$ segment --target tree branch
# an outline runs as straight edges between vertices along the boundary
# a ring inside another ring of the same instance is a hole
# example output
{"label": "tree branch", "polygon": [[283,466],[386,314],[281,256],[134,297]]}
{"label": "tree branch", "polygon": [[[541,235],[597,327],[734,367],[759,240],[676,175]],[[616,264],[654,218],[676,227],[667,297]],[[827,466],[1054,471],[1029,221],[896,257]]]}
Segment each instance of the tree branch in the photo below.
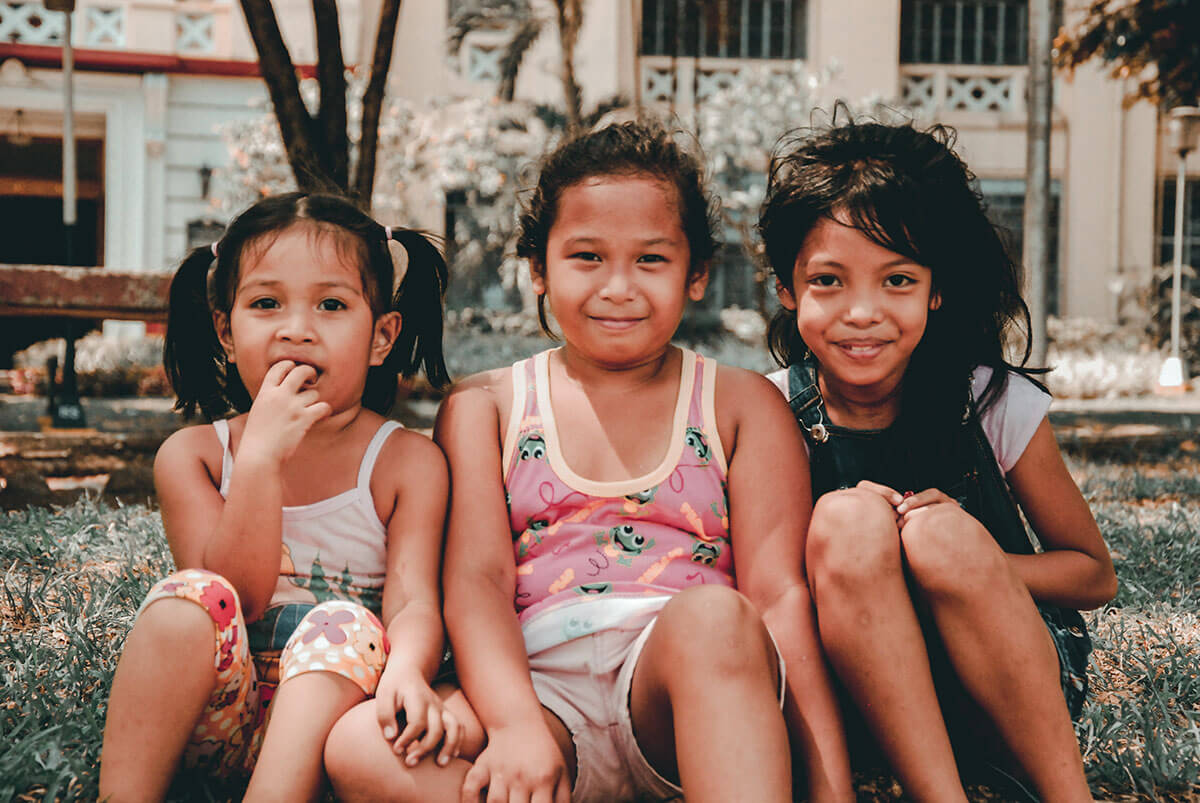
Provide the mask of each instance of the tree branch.
{"label": "tree branch", "polygon": [[316,150],[330,178],[344,193],[349,191],[349,147],[347,127],[345,64],[342,51],[336,0],[312,0],[317,58],[317,76],[319,91],[319,106],[317,115]]}
{"label": "tree branch", "polygon": [[378,145],[378,128],[394,46],[395,37],[402,0],[383,0],[373,56],[372,69],[362,102],[361,134],[358,160],[352,194],[366,207],[370,208],[376,169],[376,153]]}
{"label": "tree branch", "polygon": [[270,0],[241,0],[241,5],[259,58],[260,72],[267,86],[283,143],[298,186],[302,191],[323,188],[329,179],[325,176],[313,144],[311,133],[313,122],[303,102],[294,66],[282,37]]}

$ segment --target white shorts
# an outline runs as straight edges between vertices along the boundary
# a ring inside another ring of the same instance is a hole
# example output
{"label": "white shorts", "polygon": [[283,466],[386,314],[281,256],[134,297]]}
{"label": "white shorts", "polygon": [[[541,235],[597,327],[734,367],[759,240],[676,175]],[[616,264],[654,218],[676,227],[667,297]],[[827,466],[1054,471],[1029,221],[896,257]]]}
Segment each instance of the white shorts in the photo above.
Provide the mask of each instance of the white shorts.
{"label": "white shorts", "polygon": [[[533,685],[540,703],[556,715],[568,729],[575,745],[577,770],[572,796],[573,803],[644,800],[682,800],[682,788],[659,775],[642,753],[634,735],[629,703],[633,674],[641,652],[654,626],[655,616],[647,625],[644,617],[636,617],[626,626],[614,627],[569,640],[529,656]],[[783,660],[776,650],[780,671],[780,702],[782,707],[785,686]]]}

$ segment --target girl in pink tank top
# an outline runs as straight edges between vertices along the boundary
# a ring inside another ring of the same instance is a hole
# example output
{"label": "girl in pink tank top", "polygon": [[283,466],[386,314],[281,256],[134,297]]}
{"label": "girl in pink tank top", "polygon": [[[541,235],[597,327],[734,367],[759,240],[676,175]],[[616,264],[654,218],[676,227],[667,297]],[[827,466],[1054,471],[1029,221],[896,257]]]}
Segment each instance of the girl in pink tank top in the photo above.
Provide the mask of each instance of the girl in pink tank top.
{"label": "girl in pink tank top", "polygon": [[792,754],[814,800],[853,800],[839,715],[818,643],[802,562],[810,497],[803,447],[784,401],[763,376],[719,365],[670,344],[688,302],[702,299],[715,246],[699,163],[662,128],[625,122],[566,141],[547,157],[521,223],[518,253],[529,260],[543,328],[549,306],[564,345],[507,368],[476,375],[456,386],[442,405],[434,435],[449,459],[452,489],[445,569],[446,619],[461,687],[446,704],[466,724],[460,757],[444,764],[391,757],[381,741],[334,781],[339,793],[353,799],[474,800],[536,801],[707,800],[791,801]]}

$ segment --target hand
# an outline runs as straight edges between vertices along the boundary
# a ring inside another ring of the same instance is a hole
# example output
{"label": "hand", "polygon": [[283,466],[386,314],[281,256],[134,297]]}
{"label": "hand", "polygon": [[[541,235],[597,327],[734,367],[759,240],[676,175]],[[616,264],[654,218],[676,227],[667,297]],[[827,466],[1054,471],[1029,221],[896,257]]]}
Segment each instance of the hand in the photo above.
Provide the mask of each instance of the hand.
{"label": "hand", "polygon": [[268,370],[250,410],[239,451],[259,454],[282,464],[294,454],[304,436],[315,423],[329,416],[333,410],[328,403],[320,401],[318,392],[312,388],[304,388],[305,383],[317,377],[313,367],[285,360],[274,364]]}
{"label": "hand", "polygon": [[385,671],[376,690],[375,711],[385,740],[389,741],[395,755],[402,756],[409,767],[415,766],[441,742],[442,746],[437,757],[437,763],[443,766],[459,754],[463,728],[429,684],[418,674],[400,675],[396,673],[390,675]]}
{"label": "hand", "polygon": [[489,733],[487,746],[477,759],[465,778],[461,795],[461,803],[478,803],[486,789],[486,803],[569,803],[571,795],[570,780],[561,751],[543,721],[529,724],[497,729]]}
{"label": "hand", "polygon": [[896,507],[896,511],[899,518],[899,522],[901,529],[915,516],[920,515],[938,505],[947,504],[958,506],[957,501],[938,489],[933,488],[905,496]]}
{"label": "hand", "polygon": [[901,504],[904,497],[897,491],[885,485],[866,480],[862,480],[856,484],[856,489],[866,490],[878,494],[894,508]]}

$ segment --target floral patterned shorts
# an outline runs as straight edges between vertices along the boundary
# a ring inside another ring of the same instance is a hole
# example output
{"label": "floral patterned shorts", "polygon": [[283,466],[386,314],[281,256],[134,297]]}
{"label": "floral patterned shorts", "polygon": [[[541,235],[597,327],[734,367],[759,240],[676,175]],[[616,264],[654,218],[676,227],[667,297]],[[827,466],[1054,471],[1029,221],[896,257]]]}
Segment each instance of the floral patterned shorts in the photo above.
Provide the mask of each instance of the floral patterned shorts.
{"label": "floral patterned shorts", "polygon": [[211,696],[189,740],[183,759],[185,767],[199,767],[216,775],[236,775],[252,770],[262,743],[268,716],[268,707],[278,685],[307,672],[331,672],[351,680],[369,696],[374,693],[389,650],[386,633],[379,619],[364,607],[348,601],[325,601],[312,608],[292,633],[278,658],[279,682],[273,682],[274,656],[251,655],[238,596],[232,585],[220,575],[204,570],[188,569],[176,573],[155,584],[142,604],[139,613],[155,601],[170,598],[188,599],[206,609],[214,623],[216,678]]}

